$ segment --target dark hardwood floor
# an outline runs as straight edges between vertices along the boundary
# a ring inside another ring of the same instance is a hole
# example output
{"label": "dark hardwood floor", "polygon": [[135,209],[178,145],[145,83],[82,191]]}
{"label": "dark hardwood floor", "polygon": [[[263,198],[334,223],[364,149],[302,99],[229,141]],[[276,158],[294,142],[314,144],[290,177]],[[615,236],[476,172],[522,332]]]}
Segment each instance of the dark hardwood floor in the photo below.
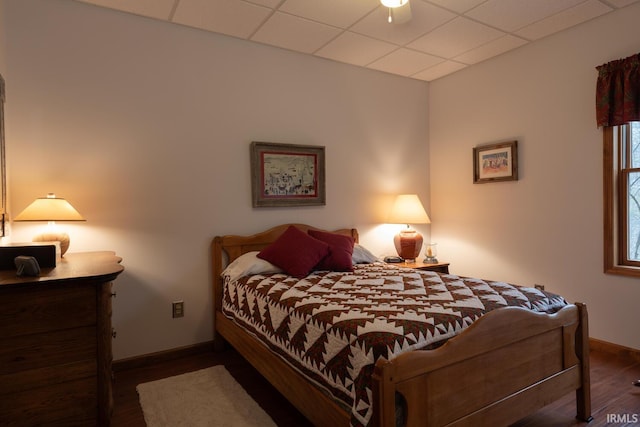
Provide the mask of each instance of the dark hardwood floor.
{"label": "dark hardwood floor", "polygon": [[[173,360],[154,363],[147,366],[115,370],[113,427],[144,427],[145,423],[138,401],[136,390],[137,384],[221,364],[225,367],[247,391],[265,410],[279,426],[310,426],[309,422],[273,388],[237,353],[230,348],[220,353],[202,352]],[[518,427],[558,427],[587,426],[591,427],[610,426],[623,427],[640,426],[640,387],[633,387],[632,382],[640,377],[640,361],[630,356],[613,354],[599,350],[591,350],[592,413],[594,420],[589,424],[575,420],[575,399],[573,393],[514,424]]]}

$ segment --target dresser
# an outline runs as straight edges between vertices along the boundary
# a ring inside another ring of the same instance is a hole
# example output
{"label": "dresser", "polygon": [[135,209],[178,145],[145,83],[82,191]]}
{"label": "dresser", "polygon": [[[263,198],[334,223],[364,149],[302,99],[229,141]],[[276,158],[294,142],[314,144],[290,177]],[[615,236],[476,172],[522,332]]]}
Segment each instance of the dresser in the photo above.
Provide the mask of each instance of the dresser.
{"label": "dresser", "polygon": [[111,319],[112,281],[125,269],[114,252],[99,252],[69,253],[58,261],[55,268],[42,269],[40,277],[16,277],[15,270],[0,270],[0,426],[109,426],[113,404],[111,367],[112,359],[112,334]]}

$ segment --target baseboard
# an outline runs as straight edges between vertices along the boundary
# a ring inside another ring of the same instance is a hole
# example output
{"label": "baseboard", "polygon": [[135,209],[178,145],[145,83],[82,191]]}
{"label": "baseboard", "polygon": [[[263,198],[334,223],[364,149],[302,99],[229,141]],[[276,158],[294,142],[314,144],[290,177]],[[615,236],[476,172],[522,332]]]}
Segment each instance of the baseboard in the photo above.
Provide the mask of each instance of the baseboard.
{"label": "baseboard", "polygon": [[114,372],[120,372],[126,370],[139,368],[158,363],[165,362],[189,356],[211,352],[213,352],[213,340],[201,343],[167,350],[113,361],[112,368]]}
{"label": "baseboard", "polygon": [[618,356],[628,357],[636,361],[640,361],[640,350],[635,349],[619,345],[596,339],[590,337],[589,341],[591,350],[595,350],[604,352],[612,354]]}

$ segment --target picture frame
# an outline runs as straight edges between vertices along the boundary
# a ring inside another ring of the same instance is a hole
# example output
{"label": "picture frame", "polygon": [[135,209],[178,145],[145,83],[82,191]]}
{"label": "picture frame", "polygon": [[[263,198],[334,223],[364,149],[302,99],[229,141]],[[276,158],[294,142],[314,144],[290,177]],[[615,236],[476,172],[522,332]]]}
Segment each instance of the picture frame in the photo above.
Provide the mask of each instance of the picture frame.
{"label": "picture frame", "polygon": [[252,207],[274,207],[317,206],[326,204],[325,176],[325,146],[318,146],[262,142],[253,141],[250,146],[251,158]]}
{"label": "picture frame", "polygon": [[473,148],[473,180],[474,184],[518,180],[518,164],[517,141],[510,141],[508,142],[497,143],[478,146]]}

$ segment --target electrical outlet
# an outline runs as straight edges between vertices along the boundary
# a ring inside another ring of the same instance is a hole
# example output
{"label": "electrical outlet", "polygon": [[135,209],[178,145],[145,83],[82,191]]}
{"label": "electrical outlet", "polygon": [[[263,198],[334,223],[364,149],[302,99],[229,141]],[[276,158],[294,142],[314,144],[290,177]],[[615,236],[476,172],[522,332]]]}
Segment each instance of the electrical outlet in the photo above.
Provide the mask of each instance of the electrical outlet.
{"label": "electrical outlet", "polygon": [[184,315],[184,301],[176,301],[172,303],[172,317],[174,318],[183,317]]}
{"label": "electrical outlet", "polygon": [[543,290],[545,289],[544,285],[536,284],[535,283],[534,287],[539,290]]}

